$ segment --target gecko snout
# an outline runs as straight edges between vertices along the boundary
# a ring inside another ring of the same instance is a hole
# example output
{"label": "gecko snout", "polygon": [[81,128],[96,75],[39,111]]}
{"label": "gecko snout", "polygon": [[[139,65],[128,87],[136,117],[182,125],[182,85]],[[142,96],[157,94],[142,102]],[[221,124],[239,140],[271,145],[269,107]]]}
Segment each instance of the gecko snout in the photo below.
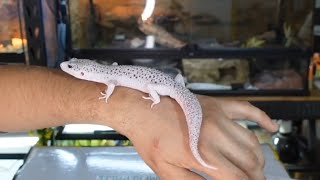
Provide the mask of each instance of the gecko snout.
{"label": "gecko snout", "polygon": [[70,65],[68,65],[68,68],[72,68],[72,66]]}

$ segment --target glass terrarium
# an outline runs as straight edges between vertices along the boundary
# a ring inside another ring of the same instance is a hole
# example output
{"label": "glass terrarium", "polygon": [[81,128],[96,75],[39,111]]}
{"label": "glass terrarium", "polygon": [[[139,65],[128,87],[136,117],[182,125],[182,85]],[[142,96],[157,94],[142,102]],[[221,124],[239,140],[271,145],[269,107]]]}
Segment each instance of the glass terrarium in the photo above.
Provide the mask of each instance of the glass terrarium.
{"label": "glass terrarium", "polygon": [[196,44],[202,47],[240,47],[293,46],[311,46],[311,28],[312,20],[313,0],[291,0],[287,1],[281,0],[273,0],[269,1],[259,0],[227,0],[223,1],[217,0],[202,0],[200,1],[190,0],[80,0],[78,1],[69,1],[70,16],[72,36],[72,43],[74,48],[86,48],[125,47],[129,48],[148,47],[157,47],[180,48],[188,44]]}
{"label": "glass terrarium", "polygon": [[23,33],[24,29],[23,25],[21,15],[22,6],[20,6],[19,0],[4,0],[0,2],[0,26],[1,24],[0,33],[0,62],[5,61],[11,62],[10,60],[14,61],[18,61],[19,58],[23,63],[24,57],[23,53],[26,45],[26,40]]}
{"label": "glass terrarium", "polygon": [[233,93],[246,95],[250,94],[255,95],[300,95],[307,94],[307,87],[308,89],[307,79],[308,59],[298,58],[282,58],[281,61],[277,58],[252,58],[240,59],[235,58],[231,59],[226,59],[222,60],[216,59],[184,59],[183,61],[184,73],[188,82],[187,87],[197,92],[207,94],[211,94],[213,90],[217,93],[222,94],[228,94]]}
{"label": "glass terrarium", "polygon": [[[289,90],[298,91],[307,89],[308,62],[311,56],[313,20],[313,0],[272,0],[268,1],[260,0],[203,0],[199,1],[191,0],[81,0],[77,1],[68,1],[70,37],[70,46],[73,51],[72,56],[101,59],[111,59],[133,64],[144,62],[144,65],[159,67],[163,68],[166,64],[181,71],[185,76],[189,88],[199,92],[209,93],[227,90],[241,92],[261,92],[284,91]],[[175,66],[171,66],[173,61],[178,62]]]}

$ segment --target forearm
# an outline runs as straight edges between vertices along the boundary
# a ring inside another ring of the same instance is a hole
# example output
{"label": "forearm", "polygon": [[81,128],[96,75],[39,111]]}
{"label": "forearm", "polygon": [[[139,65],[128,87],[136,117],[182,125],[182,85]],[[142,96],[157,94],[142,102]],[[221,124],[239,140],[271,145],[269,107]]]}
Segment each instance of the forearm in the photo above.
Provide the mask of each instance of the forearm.
{"label": "forearm", "polygon": [[134,104],[136,108],[140,109],[141,103],[137,102],[133,102],[136,96],[142,96],[139,92],[123,88],[117,88],[107,104],[104,100],[97,100],[101,93],[107,86],[100,84],[76,79],[63,73],[62,71],[38,67],[16,66],[0,66],[0,131],[18,131],[42,128],[56,126],[73,123],[83,123],[102,124],[107,125],[116,129],[123,130],[119,127],[129,123],[123,121],[130,121],[134,114],[124,117],[120,115],[128,115]]}

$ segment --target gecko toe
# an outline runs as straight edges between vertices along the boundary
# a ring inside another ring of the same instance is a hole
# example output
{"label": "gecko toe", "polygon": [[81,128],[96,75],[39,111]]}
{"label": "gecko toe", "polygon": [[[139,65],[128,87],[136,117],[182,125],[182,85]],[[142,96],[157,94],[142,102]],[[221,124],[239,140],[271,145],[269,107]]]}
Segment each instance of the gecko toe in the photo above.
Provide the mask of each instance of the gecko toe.
{"label": "gecko toe", "polygon": [[151,106],[152,109],[154,106],[155,105],[158,103],[152,103]]}
{"label": "gecko toe", "polygon": [[105,99],[105,102],[108,103],[108,97],[107,99],[106,95],[105,95],[101,97],[99,97],[99,100]]}
{"label": "gecko toe", "polygon": [[144,96],[141,98],[149,100],[149,99],[153,99],[150,97],[146,97]]}

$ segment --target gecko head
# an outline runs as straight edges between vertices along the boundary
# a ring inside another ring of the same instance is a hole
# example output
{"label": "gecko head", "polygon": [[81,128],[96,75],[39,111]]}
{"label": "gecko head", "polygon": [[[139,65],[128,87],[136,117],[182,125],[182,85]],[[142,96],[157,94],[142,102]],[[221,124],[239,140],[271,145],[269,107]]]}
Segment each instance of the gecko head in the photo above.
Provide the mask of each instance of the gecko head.
{"label": "gecko head", "polygon": [[62,62],[60,65],[61,69],[65,72],[75,77],[80,79],[91,80],[91,77],[94,77],[94,75],[96,71],[99,64],[94,61],[86,59],[79,59],[73,58],[68,61]]}

